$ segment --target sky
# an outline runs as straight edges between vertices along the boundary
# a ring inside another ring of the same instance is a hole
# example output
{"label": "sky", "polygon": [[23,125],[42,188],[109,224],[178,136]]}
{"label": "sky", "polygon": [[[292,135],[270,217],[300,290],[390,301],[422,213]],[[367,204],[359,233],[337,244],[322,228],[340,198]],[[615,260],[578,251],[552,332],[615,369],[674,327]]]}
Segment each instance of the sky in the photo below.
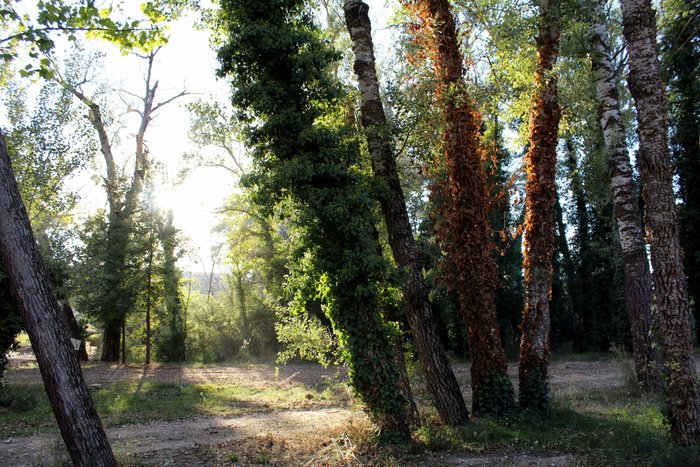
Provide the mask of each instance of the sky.
{"label": "sky", "polygon": [[[185,239],[186,253],[178,263],[184,271],[208,272],[212,266],[210,251],[224,239],[212,232],[218,221],[216,212],[235,189],[235,182],[225,170],[202,168],[192,170],[182,182],[176,180],[181,167],[183,153],[194,150],[188,138],[190,116],[185,105],[198,99],[215,99],[222,103],[229,100],[229,83],[214,77],[217,66],[216,56],[209,44],[209,32],[195,29],[195,16],[190,14],[170,26],[170,41],[157,55],[153,70],[155,79],[159,81],[156,102],[160,102],[185,90],[188,94],[163,108],[150,124],[146,134],[146,142],[153,160],[160,162],[165,169],[165,175],[157,178],[156,202],[159,206],[173,211],[175,224]],[[106,79],[114,89],[122,89],[138,95],[143,94],[144,62],[134,56],[124,56],[114,46],[88,41],[86,46],[97,47],[105,54],[101,79]],[[105,195],[93,172],[74,180],[73,187],[78,189],[82,200],[78,210],[78,216],[85,216],[106,205]],[[134,153],[134,136],[138,128],[139,118],[134,114],[123,114],[115,149],[116,155],[124,161]],[[379,57],[389,48],[387,23],[389,12],[384,0],[370,2],[370,10]],[[213,269],[220,272],[227,270],[226,264],[220,261]],[[126,106],[117,99],[115,105],[125,111]]]}

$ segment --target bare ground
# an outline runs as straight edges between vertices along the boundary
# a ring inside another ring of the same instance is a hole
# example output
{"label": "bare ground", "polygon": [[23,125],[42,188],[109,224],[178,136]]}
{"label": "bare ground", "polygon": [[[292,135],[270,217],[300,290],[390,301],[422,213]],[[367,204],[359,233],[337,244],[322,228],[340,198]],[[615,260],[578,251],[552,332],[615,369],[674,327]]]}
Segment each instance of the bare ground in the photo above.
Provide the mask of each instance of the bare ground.
{"label": "bare ground", "polygon": [[[358,465],[358,459],[343,457],[348,439],[342,435],[355,427],[368,425],[367,417],[360,410],[340,406],[300,410],[292,409],[234,417],[205,418],[124,426],[108,429],[108,435],[119,458],[140,465],[240,465],[263,464],[268,461],[257,454],[255,447],[264,444],[270,449],[278,449],[277,459],[286,459],[281,465],[300,464],[300,458],[308,465],[328,465],[328,458],[334,458],[339,465]],[[344,370],[309,364],[294,364],[277,368],[273,365],[217,366],[211,367],[157,365],[149,366],[113,366],[91,363],[84,366],[84,376],[88,384],[105,384],[121,381],[171,382],[181,384],[206,383],[222,383],[242,385],[289,387],[296,385],[314,385],[324,379],[345,377]],[[624,371],[619,361],[565,362],[554,362],[550,367],[552,391],[557,395],[576,391],[622,386]],[[459,454],[429,454],[401,465],[432,465],[559,466],[578,465],[574,457],[555,453],[539,453],[520,450],[489,455]],[[13,438],[0,434],[0,464],[11,466],[59,465],[65,461],[65,451],[59,435],[55,433]],[[7,372],[5,378],[8,384],[41,384],[38,368],[16,365],[23,362],[21,356]],[[468,389],[469,374],[467,364],[456,364],[455,371],[468,400],[470,396]],[[511,364],[510,372],[516,381],[517,367]],[[334,456],[327,456],[329,450],[337,451]],[[303,453],[302,457],[294,456],[294,452]]]}

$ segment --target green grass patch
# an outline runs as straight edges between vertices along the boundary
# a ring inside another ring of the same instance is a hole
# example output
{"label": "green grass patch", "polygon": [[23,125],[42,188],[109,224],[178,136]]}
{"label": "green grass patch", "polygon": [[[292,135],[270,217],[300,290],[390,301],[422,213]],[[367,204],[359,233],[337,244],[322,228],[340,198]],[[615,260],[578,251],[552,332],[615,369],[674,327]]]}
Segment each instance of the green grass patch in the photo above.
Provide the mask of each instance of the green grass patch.
{"label": "green grass patch", "polygon": [[[99,389],[91,389],[92,396],[104,425],[109,427],[163,420],[174,420],[210,416],[232,416],[286,409],[317,408],[341,405],[347,403],[346,392],[340,383],[321,382],[313,388],[303,387],[260,387],[225,384],[186,384],[135,382],[121,382],[105,385]],[[55,421],[42,385],[7,385],[0,397],[0,432],[17,436],[55,429]]]}
{"label": "green grass patch", "polygon": [[533,418],[523,415],[502,419],[475,419],[468,427],[454,428],[429,424],[416,431],[415,438],[421,448],[430,451],[464,451],[475,453],[522,452],[571,454],[588,466],[619,465],[700,465],[700,448],[679,448],[673,445],[662,411],[663,406],[660,400],[649,397],[630,397],[623,387],[615,389],[583,392],[552,400],[552,413],[545,419]]}

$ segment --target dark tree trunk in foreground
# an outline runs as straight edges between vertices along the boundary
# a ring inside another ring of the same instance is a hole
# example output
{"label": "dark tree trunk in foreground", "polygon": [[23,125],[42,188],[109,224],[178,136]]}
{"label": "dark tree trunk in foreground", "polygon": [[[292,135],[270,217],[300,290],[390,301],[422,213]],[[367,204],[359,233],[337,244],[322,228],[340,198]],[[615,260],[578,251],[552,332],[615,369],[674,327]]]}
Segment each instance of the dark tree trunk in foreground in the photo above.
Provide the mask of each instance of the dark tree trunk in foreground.
{"label": "dark tree trunk in foreground", "polygon": [[609,37],[606,26],[604,10],[607,0],[597,0],[595,18],[591,30],[592,48],[592,66],[596,81],[596,90],[600,107],[600,122],[604,136],[610,170],[614,210],[622,254],[622,260],[625,272],[625,298],[627,311],[631,325],[636,377],[638,383],[645,391],[660,391],[663,386],[661,372],[661,356],[655,341],[653,326],[654,322],[652,280],[648,264],[642,220],[628,151],[618,97],[617,84],[609,43]]}
{"label": "dark tree trunk in foreground", "polygon": [[552,266],[555,247],[554,222],[554,207],[556,200],[556,186],[555,182],[558,133],[560,114],[557,98],[557,79],[552,73],[559,52],[559,0],[540,0],[539,5],[539,32],[537,38],[538,61],[535,76],[536,88],[530,122],[530,149],[525,158],[524,163],[527,175],[524,232],[524,263],[525,303],[521,324],[521,335],[519,369],[519,402],[522,408],[538,413],[547,413],[549,409],[548,364],[550,349],[550,313],[549,304],[552,282]]}
{"label": "dark tree trunk in foreground", "polygon": [[354,68],[359,84],[363,126],[365,130],[375,177],[386,185],[387,192],[380,201],[389,236],[389,241],[396,263],[407,274],[404,292],[407,319],[414,339],[421,364],[425,374],[425,382],[443,421],[449,425],[462,425],[468,422],[469,414],[458,384],[440,340],[427,289],[418,260],[417,249],[396,167],[390,133],[379,91],[367,4],[357,0],[351,0],[344,3],[346,24],[352,40],[355,57]]}
{"label": "dark tree trunk in foreground", "polygon": [[642,180],[645,205],[645,223],[650,246],[656,305],[659,313],[660,327],[665,349],[667,379],[667,397],[672,438],[680,445],[694,445],[700,443],[700,395],[693,355],[686,279],[683,268],[675,196],[673,190],[673,170],[670,159],[668,143],[668,114],[665,95],[659,67],[655,15],[649,0],[622,0],[623,30],[629,55],[629,87],[637,109],[639,144],[639,167]]}
{"label": "dark tree trunk in foreground", "polygon": [[61,433],[73,463],[80,466],[107,466],[116,465],[116,461],[92,401],[70,341],[62,326],[61,310],[49,283],[49,279],[32,233],[30,223],[12,170],[3,135],[0,132],[0,253],[14,293],[17,298],[23,322],[30,338],[42,376],[47,394],[55,415]]}
{"label": "dark tree trunk in foreground", "polygon": [[507,374],[507,361],[501,341],[495,306],[496,268],[489,216],[490,200],[483,163],[484,157],[479,138],[482,121],[473,100],[467,93],[464,80],[463,56],[459,48],[455,23],[448,0],[423,0],[418,3],[425,12],[433,32],[433,41],[437,52],[436,65],[439,82],[439,96],[445,118],[444,151],[448,182],[443,192],[447,195],[443,225],[438,227],[457,274],[452,284],[459,289],[460,309],[466,321],[469,347],[471,356],[472,410],[477,415],[504,415],[514,408],[513,388]]}

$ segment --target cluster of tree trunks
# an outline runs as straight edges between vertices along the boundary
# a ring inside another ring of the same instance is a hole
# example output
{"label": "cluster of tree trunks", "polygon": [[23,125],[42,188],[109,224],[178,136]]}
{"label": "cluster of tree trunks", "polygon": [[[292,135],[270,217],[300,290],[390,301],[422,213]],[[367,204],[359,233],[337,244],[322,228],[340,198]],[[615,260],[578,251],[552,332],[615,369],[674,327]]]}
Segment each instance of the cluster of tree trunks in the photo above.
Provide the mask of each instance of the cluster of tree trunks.
{"label": "cluster of tree trunks", "polygon": [[346,25],[353,42],[354,70],[358,79],[361,102],[362,124],[365,131],[375,177],[386,185],[387,192],[380,202],[389,236],[389,242],[395,261],[405,274],[406,278],[404,297],[407,318],[425,376],[426,385],[444,422],[451,425],[462,425],[468,422],[469,415],[457,381],[451,368],[439,336],[427,289],[418,260],[417,249],[397,171],[389,128],[381,99],[375,65],[374,48],[371,35],[371,25],[368,13],[369,5],[357,0],[351,0],[344,3]]}
{"label": "cluster of tree trunks", "polygon": [[666,388],[672,436],[679,445],[691,445],[700,443],[700,393],[693,355],[686,277],[683,268],[676,203],[673,187],[673,169],[670,158],[668,142],[668,113],[658,57],[655,13],[649,0],[622,0],[623,30],[629,56],[629,71],[628,84],[637,109],[639,145],[638,162],[643,188],[645,207],[645,227],[650,247],[655,304],[658,309],[661,333],[665,350],[665,367],[668,375]]}
{"label": "cluster of tree trunks", "polygon": [[597,0],[595,12],[590,33],[592,42],[592,66],[596,81],[596,91],[600,107],[600,122],[604,137],[609,162],[614,210],[622,254],[622,259],[625,272],[625,298],[627,310],[632,329],[632,339],[637,381],[643,389],[657,392],[662,389],[661,358],[657,343],[658,338],[655,334],[651,275],[648,263],[642,220],[625,134],[620,108],[615,70],[612,59],[604,11],[607,0]]}

